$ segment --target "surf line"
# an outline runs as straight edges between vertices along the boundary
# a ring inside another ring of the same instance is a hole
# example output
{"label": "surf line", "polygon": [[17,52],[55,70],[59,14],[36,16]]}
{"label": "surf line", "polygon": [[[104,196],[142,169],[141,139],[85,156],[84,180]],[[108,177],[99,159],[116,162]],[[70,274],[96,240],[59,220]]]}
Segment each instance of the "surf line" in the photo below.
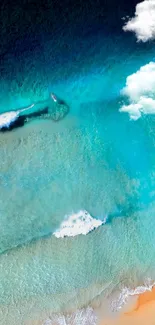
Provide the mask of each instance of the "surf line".
{"label": "surf line", "polygon": [[21,113],[26,111],[35,106],[34,105],[34,104],[31,105],[25,108],[17,110],[18,111],[13,111],[7,112],[0,114],[0,130],[4,128],[8,128],[8,130],[11,125],[12,124],[18,119]]}

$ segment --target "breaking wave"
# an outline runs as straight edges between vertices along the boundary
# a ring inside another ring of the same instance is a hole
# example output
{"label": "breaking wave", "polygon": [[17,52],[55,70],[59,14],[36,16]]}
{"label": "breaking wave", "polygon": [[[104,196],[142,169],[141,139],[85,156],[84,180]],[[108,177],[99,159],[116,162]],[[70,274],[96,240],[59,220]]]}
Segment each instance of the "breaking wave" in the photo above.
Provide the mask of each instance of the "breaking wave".
{"label": "breaking wave", "polygon": [[97,323],[97,318],[95,314],[93,309],[90,307],[85,308],[87,309],[81,309],[75,312],[70,315],[56,315],[46,320],[43,324],[44,325],[54,325],[52,324],[61,325],[67,325],[71,324],[76,325],[96,325]]}
{"label": "breaking wave", "polygon": [[88,234],[88,233],[97,228],[103,224],[106,223],[107,218],[105,217],[103,221],[94,218],[85,210],[81,210],[78,212],[65,217],[65,219],[61,224],[59,228],[54,232],[55,237],[60,238],[69,237],[73,236],[73,237],[81,234],[84,235]]}
{"label": "breaking wave", "polygon": [[143,286],[139,286],[134,289],[130,289],[126,287],[124,288],[123,289],[120,295],[116,300],[112,302],[112,308],[114,311],[118,311],[119,310],[127,303],[129,298],[132,296],[140,295],[141,294],[147,291],[151,291],[155,284],[155,282],[151,282],[151,281],[149,278]]}

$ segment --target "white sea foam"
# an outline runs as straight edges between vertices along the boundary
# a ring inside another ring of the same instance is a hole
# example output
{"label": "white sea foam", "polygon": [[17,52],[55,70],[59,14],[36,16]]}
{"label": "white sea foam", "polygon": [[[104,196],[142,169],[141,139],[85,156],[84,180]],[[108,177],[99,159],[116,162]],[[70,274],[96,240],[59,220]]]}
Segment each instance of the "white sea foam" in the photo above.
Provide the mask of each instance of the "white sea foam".
{"label": "white sea foam", "polygon": [[150,62],[150,63],[143,66],[135,73],[127,77],[126,82],[126,86],[122,89],[121,93],[124,95],[128,97],[130,104],[128,105],[124,105],[120,108],[119,112],[128,112],[130,116],[131,119],[136,120],[140,118],[142,114],[155,114],[155,62]]}
{"label": "white sea foam", "polygon": [[106,222],[106,218],[105,217],[103,221],[93,218],[86,210],[81,210],[78,212],[65,217],[65,220],[61,223],[60,228],[55,231],[54,234],[57,238],[61,238],[73,236],[73,237],[81,234],[85,235],[87,234],[94,229],[97,228]]}
{"label": "white sea foam", "polygon": [[11,123],[12,123],[18,118],[19,114],[16,112],[12,111],[10,112],[4,113],[0,115],[0,128],[5,127],[9,127]]}
{"label": "white sea foam", "polygon": [[81,309],[69,315],[69,314],[64,316],[62,315],[56,315],[47,320],[42,324],[45,325],[53,325],[51,324],[60,325],[71,325],[69,324],[76,325],[96,325],[97,323],[97,317],[94,312],[94,310],[90,307],[85,308],[87,309]]}
{"label": "white sea foam", "polygon": [[123,28],[124,31],[128,31],[135,32],[138,41],[141,41],[146,42],[146,41],[155,39],[155,0],[146,0],[136,5],[135,17],[132,18],[128,20],[128,21]]}
{"label": "white sea foam", "polygon": [[34,105],[33,103],[32,105],[26,108],[20,110],[7,112],[2,114],[0,114],[0,129],[4,127],[9,128],[10,125],[17,120],[20,114],[21,113],[33,107]]}
{"label": "white sea foam", "polygon": [[128,299],[132,296],[140,295],[141,294],[147,291],[151,291],[153,287],[155,284],[155,282],[154,282],[149,279],[145,282],[144,286],[139,286],[134,289],[130,289],[126,287],[124,288],[123,289],[119,297],[114,301],[113,301],[112,305],[112,309],[116,311],[120,310],[128,301]]}

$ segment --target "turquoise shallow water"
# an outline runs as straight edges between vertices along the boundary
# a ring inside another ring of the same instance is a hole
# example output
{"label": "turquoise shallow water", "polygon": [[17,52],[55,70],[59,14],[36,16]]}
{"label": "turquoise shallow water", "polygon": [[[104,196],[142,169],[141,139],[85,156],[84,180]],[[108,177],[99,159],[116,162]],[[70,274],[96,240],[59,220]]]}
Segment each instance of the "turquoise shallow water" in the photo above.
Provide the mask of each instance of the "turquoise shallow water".
{"label": "turquoise shallow water", "polygon": [[[106,288],[105,296],[112,292],[120,291],[123,286],[136,286],[141,284],[149,277],[155,280],[155,271],[154,258],[155,254],[154,235],[154,175],[155,169],[154,147],[155,143],[154,116],[146,117],[132,123],[127,115],[118,112],[121,99],[119,91],[124,85],[126,76],[132,73],[152,58],[142,52],[141,63],[134,54],[130,59],[130,64],[124,60],[128,53],[120,54],[119,59],[109,55],[109,63],[100,64],[105,53],[101,47],[100,52],[87,53],[87,65],[83,62],[73,77],[65,66],[42,79],[42,70],[37,63],[38,74],[42,82],[41,86],[36,86],[36,93],[24,93],[24,89],[30,90],[35,78],[29,76],[30,84],[24,86],[21,92],[13,87],[10,97],[2,96],[2,112],[7,104],[8,109],[23,106],[47,97],[50,89],[59,94],[70,105],[70,111],[67,117],[58,123],[48,120],[32,122],[23,127],[0,135],[0,215],[0,225],[1,231],[0,244],[0,308],[1,324],[27,324],[29,318],[54,312],[73,310],[87,305]],[[78,236],[74,238],[56,239],[52,234],[62,221],[65,215],[85,208],[93,216],[102,220],[108,214],[108,223],[86,236]]]}

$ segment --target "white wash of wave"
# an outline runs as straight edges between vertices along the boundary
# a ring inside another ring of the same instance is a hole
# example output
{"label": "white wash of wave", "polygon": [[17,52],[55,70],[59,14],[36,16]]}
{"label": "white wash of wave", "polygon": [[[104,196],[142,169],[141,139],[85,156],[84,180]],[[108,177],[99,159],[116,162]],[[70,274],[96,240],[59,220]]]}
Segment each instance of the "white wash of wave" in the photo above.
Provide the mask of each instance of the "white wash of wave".
{"label": "white wash of wave", "polygon": [[130,117],[130,119],[136,120],[140,118],[143,114],[155,114],[155,62],[150,62],[150,63],[143,66],[135,73],[127,77],[126,82],[126,86],[121,90],[121,94],[122,94],[128,97],[129,101],[129,105],[124,105],[118,110],[121,112],[125,112],[129,113]]}
{"label": "white wash of wave", "polygon": [[128,299],[132,296],[140,295],[141,294],[147,291],[151,291],[155,284],[155,282],[152,282],[151,279],[148,279],[144,284],[143,286],[139,286],[134,289],[130,289],[126,287],[124,288],[123,289],[120,295],[116,300],[112,302],[112,307],[113,311],[117,311],[121,309],[128,301]]}
{"label": "white wash of wave", "polygon": [[42,325],[54,325],[52,324],[59,325],[96,325],[97,323],[97,317],[94,312],[94,310],[90,307],[85,308],[87,309],[82,309],[75,312],[70,315],[63,315],[55,316],[51,317],[45,321]]}
{"label": "white wash of wave", "polygon": [[103,224],[106,223],[107,218],[105,217],[103,221],[94,218],[85,210],[81,210],[78,212],[65,217],[65,219],[61,224],[59,228],[53,233],[57,238],[72,237],[82,234],[82,235],[86,235],[93,230],[97,228]]}
{"label": "white wash of wave", "polygon": [[24,111],[28,110],[34,106],[34,104],[33,104],[30,106],[16,111],[12,111],[0,114],[0,129],[5,128],[3,127],[8,128],[9,128],[12,123],[16,121],[19,117],[20,113],[24,112]]}
{"label": "white wash of wave", "polygon": [[146,42],[146,41],[155,39],[155,0],[146,0],[136,5],[135,17],[132,18],[128,20],[128,21],[123,28],[124,31],[128,31],[135,32],[138,41],[141,41]]}

